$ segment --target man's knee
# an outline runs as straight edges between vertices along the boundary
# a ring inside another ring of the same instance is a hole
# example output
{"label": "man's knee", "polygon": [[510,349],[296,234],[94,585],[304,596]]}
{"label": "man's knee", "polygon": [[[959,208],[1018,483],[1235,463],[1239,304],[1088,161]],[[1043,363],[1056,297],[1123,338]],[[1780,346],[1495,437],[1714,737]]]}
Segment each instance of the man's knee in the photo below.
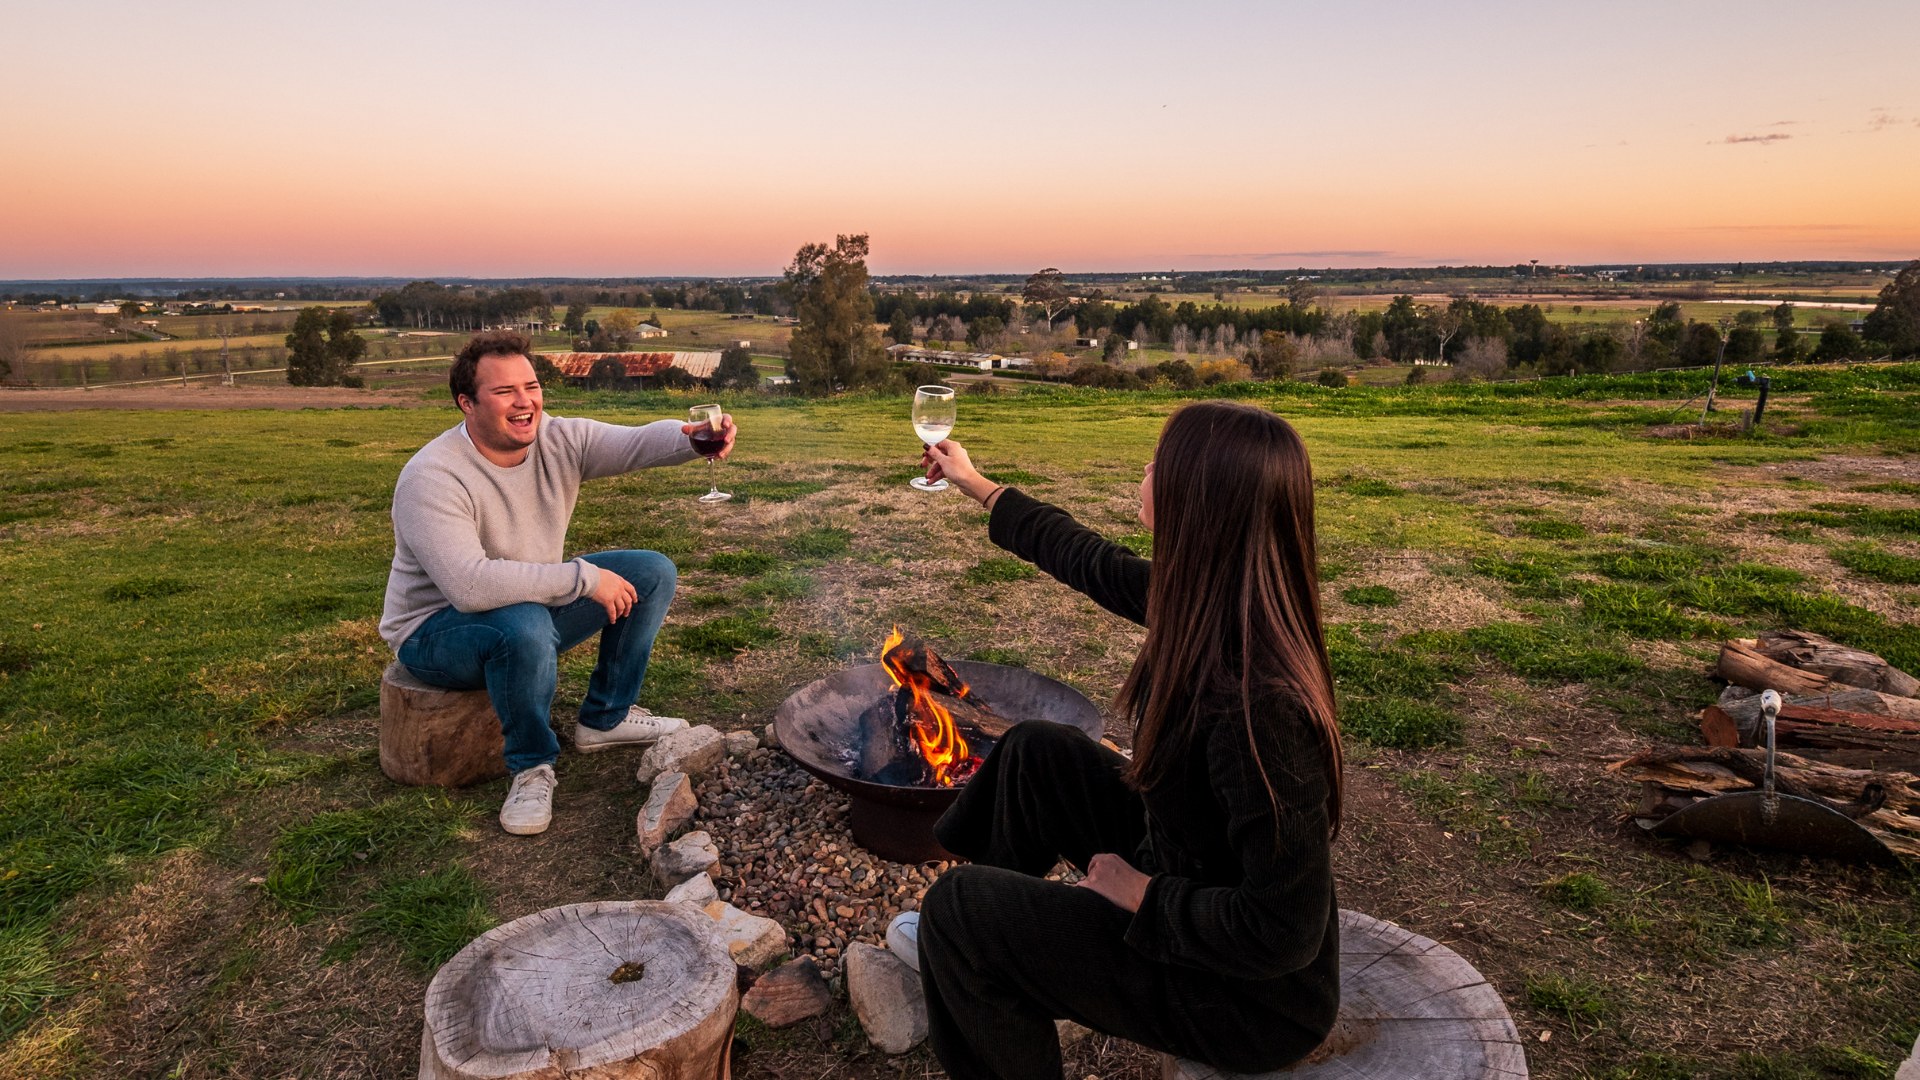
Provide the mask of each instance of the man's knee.
{"label": "man's knee", "polygon": [[647,550],[619,550],[597,553],[585,557],[588,561],[611,570],[629,582],[642,597],[663,589],[670,594],[677,584],[677,568],[670,558],[658,552]]}
{"label": "man's knee", "polygon": [[557,657],[557,636],[552,616],[548,609],[538,603],[519,603],[487,613],[486,622],[501,636],[497,647],[516,659],[535,660]]}

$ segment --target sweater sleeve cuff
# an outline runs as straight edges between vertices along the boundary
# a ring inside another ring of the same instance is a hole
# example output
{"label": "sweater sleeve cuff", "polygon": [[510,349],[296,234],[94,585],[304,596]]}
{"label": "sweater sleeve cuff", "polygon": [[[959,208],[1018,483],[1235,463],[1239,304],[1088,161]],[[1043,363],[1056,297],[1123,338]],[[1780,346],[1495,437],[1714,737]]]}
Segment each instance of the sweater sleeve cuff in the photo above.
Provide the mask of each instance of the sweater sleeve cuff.
{"label": "sweater sleeve cuff", "polygon": [[1164,910],[1170,898],[1169,893],[1178,891],[1178,883],[1164,874],[1157,874],[1150,878],[1139,907],[1134,913],[1122,938],[1134,950],[1150,960],[1166,961],[1168,953],[1164,930],[1165,923]]}
{"label": "sweater sleeve cuff", "polygon": [[591,595],[599,587],[601,571],[599,567],[583,558],[572,560],[578,568],[579,575],[577,585],[578,593],[573,599],[577,600]]}

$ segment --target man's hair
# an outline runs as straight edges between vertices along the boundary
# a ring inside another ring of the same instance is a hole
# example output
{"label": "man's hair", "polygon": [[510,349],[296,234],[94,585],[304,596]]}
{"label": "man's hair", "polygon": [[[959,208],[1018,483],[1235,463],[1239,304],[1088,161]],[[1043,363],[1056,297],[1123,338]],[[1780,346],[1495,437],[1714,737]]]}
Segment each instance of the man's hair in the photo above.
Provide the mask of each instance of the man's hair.
{"label": "man's hair", "polygon": [[449,386],[457,405],[461,396],[477,399],[476,370],[481,358],[492,355],[520,355],[532,360],[533,352],[531,342],[527,335],[511,329],[483,331],[474,335],[455,357],[449,372]]}

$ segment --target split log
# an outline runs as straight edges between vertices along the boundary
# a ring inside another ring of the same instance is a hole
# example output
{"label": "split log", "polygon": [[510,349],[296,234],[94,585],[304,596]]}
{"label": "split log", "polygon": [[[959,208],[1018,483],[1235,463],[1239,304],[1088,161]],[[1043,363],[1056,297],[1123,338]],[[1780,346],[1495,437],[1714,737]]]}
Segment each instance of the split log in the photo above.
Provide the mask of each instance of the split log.
{"label": "split log", "polygon": [[1162,1056],[1163,1080],[1255,1080],[1259,1078],[1309,1080],[1524,1080],[1529,1074],[1520,1037],[1498,993],[1465,959],[1446,947],[1386,922],[1351,911],[1340,911],[1341,1008],[1332,1033],[1309,1057],[1285,1069],[1255,1075],[1231,1073],[1192,1061]]}
{"label": "split log", "polygon": [[728,1075],[728,1053],[738,1000],[735,966],[704,915],[688,905],[649,901],[607,901],[555,907],[505,924],[472,941],[436,974],[427,991],[419,1073],[421,1080],[587,1080],[718,1080]]}
{"label": "split log", "polygon": [[1724,642],[1716,672],[1727,682],[1757,690],[1773,689],[1785,694],[1807,694],[1825,690],[1830,681],[1826,676],[1803,671],[1774,660],[1760,653],[1749,643],[1738,640]]}
{"label": "split log", "polygon": [[[1849,723],[1877,730],[1920,732],[1920,699],[1912,699],[1834,683],[1826,691],[1810,694],[1784,695],[1781,716],[1819,722],[1812,717],[1815,712],[1827,712],[1857,719],[1837,718],[1831,722]],[[1722,693],[1717,704],[1747,733],[1758,724],[1761,715],[1760,694],[1745,687],[1729,686]],[[1887,724],[1885,718],[1900,722]]]}
{"label": "split log", "polygon": [[379,759],[383,773],[398,784],[460,787],[506,775],[502,728],[485,690],[452,690],[426,685],[397,661],[388,665],[382,678]]}
{"label": "split log", "polygon": [[1920,697],[1920,679],[1892,665],[1876,654],[1838,644],[1822,636],[1803,631],[1786,630],[1763,633],[1752,645],[1755,651],[1768,658],[1804,671],[1826,676],[1834,682],[1908,698]]}

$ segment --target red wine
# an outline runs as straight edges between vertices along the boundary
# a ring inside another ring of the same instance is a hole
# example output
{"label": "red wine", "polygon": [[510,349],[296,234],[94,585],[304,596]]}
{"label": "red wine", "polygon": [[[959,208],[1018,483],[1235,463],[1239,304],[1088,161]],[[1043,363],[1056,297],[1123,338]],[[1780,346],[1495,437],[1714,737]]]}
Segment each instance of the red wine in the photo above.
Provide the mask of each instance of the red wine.
{"label": "red wine", "polygon": [[707,457],[713,457],[719,454],[725,447],[725,438],[723,434],[718,432],[713,432],[709,429],[703,429],[689,437],[692,448],[701,455]]}

